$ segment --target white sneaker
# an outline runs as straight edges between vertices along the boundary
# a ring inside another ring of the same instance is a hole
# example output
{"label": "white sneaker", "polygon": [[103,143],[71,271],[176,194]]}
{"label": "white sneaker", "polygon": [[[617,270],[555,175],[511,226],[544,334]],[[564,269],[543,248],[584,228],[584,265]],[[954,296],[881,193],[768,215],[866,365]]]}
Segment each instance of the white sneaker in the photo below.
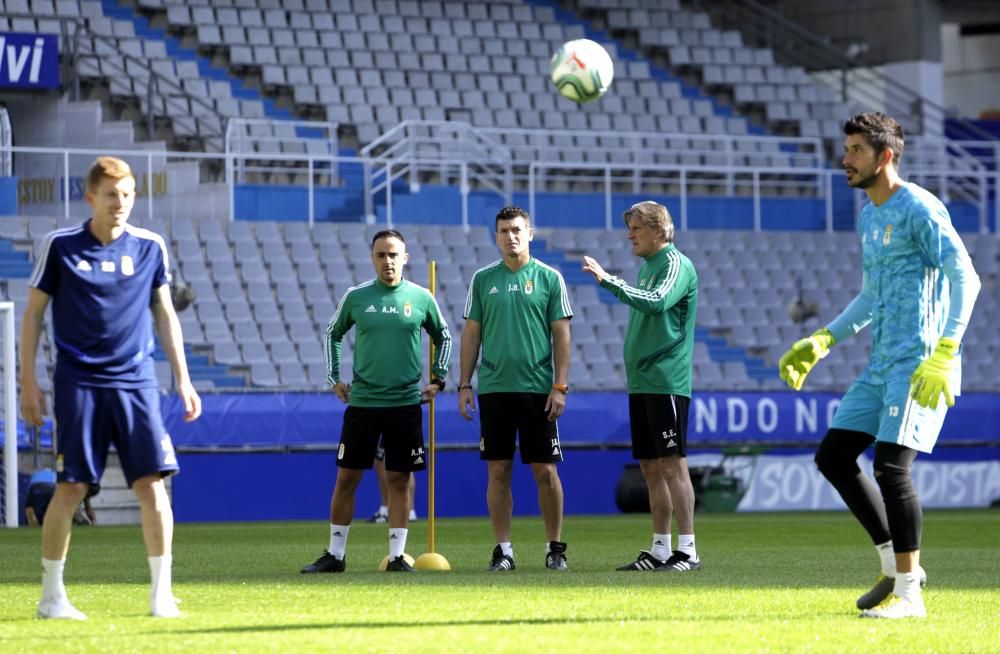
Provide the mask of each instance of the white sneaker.
{"label": "white sneaker", "polygon": [[171,596],[157,600],[155,599],[151,601],[151,613],[152,617],[161,618],[175,618],[180,617],[181,613],[177,605],[178,600],[171,595]]}
{"label": "white sneaker", "polygon": [[66,597],[61,597],[45,600],[43,600],[38,603],[36,614],[38,618],[45,619],[65,619],[83,621],[87,620],[87,616],[72,605]]}
{"label": "white sneaker", "polygon": [[875,607],[862,612],[861,617],[890,619],[911,618],[925,618],[927,614],[922,598],[918,595],[915,600],[906,599],[891,593],[882,603]]}

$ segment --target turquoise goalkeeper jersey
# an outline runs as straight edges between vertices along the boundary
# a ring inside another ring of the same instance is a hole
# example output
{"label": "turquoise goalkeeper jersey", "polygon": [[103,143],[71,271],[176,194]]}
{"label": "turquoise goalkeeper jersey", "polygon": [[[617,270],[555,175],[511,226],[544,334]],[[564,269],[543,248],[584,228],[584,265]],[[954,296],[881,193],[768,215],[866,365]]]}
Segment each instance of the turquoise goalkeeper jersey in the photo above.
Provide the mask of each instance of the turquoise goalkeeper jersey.
{"label": "turquoise goalkeeper jersey", "polygon": [[[906,183],[880,207],[870,203],[862,209],[858,222],[858,230],[862,243],[862,288],[860,293],[828,327],[837,342],[872,324],[872,349],[869,365],[858,380],[874,384],[908,380],[920,363],[930,356],[940,337],[945,336],[961,341],[981,284],[965,247],[953,226],[947,209],[933,194],[913,183]],[[960,388],[961,367],[959,360],[950,386],[957,395]]]}
{"label": "turquoise goalkeeper jersey", "polygon": [[427,289],[403,279],[397,286],[388,286],[376,278],[350,289],[344,294],[326,331],[325,348],[329,382],[331,387],[340,381],[340,362],[342,339],[352,326],[356,328],[350,405],[361,407],[380,407],[418,404],[420,400],[421,358],[421,328],[429,333],[435,346],[436,356],[433,365],[433,373],[440,378],[446,378],[452,350],[452,338],[434,296]]}

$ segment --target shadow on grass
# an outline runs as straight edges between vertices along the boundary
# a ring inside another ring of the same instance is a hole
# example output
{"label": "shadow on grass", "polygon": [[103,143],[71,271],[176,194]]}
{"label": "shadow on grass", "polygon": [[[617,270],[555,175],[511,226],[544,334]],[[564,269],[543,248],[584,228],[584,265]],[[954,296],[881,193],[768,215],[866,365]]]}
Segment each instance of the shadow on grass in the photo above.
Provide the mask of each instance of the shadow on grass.
{"label": "shadow on grass", "polygon": [[[520,618],[422,621],[418,624],[381,621],[367,622],[336,622],[289,624],[255,625],[189,629],[171,629],[169,634],[221,634],[234,633],[307,631],[317,629],[364,629],[377,630],[397,628],[412,629],[436,629],[446,627],[489,627],[582,625],[628,623],[663,623],[683,621],[746,621],[747,615],[719,614],[677,617],[658,616],[638,617],[633,616],[625,617],[592,616],[586,617]],[[833,614],[817,612],[809,615],[798,616],[798,619],[808,619],[829,618]],[[157,631],[144,633],[147,635],[163,634]],[[780,619],[790,619],[787,615]],[[857,612],[849,612],[853,616]]]}

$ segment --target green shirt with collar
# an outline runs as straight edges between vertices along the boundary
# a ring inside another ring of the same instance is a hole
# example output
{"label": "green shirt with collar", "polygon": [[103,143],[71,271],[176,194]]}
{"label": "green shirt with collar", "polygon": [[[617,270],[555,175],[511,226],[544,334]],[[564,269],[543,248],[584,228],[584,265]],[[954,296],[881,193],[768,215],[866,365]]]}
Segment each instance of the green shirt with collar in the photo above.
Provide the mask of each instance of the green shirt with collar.
{"label": "green shirt with collar", "polygon": [[443,379],[447,375],[452,349],[452,341],[449,330],[434,296],[426,289],[405,279],[395,286],[388,286],[376,278],[348,289],[340,301],[326,331],[325,350],[329,383],[333,386],[340,381],[340,363],[342,339],[353,326],[356,331],[349,405],[360,407],[378,407],[411,405],[420,403],[421,358],[421,329],[429,333],[435,346],[434,375]]}
{"label": "green shirt with collar", "polygon": [[622,279],[612,276],[606,277],[600,284],[631,308],[623,349],[628,393],[667,394],[690,397],[692,392],[692,364],[698,293],[698,281],[696,271],[690,260],[671,243],[645,259],[639,271],[636,286],[630,286]]}
{"label": "green shirt with collar", "polygon": [[560,272],[535,258],[531,259],[515,273],[501,259],[476,271],[470,284],[463,318],[481,323],[482,358],[478,374],[478,393],[509,392],[550,393],[553,380],[553,357],[551,323],[573,316],[565,283]]}

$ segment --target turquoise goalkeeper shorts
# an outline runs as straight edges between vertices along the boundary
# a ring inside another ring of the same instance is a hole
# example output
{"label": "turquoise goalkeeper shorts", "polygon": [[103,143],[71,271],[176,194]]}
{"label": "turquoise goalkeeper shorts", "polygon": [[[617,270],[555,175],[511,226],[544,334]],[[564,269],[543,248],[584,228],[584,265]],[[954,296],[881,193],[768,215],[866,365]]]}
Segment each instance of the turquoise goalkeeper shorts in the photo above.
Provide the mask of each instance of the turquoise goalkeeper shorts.
{"label": "turquoise goalkeeper shorts", "polygon": [[921,452],[930,453],[935,445],[946,415],[947,407],[942,400],[936,409],[921,407],[910,396],[911,385],[905,381],[873,384],[857,381],[848,389],[837,410],[830,428],[857,431],[875,435],[877,441],[901,445]]}

